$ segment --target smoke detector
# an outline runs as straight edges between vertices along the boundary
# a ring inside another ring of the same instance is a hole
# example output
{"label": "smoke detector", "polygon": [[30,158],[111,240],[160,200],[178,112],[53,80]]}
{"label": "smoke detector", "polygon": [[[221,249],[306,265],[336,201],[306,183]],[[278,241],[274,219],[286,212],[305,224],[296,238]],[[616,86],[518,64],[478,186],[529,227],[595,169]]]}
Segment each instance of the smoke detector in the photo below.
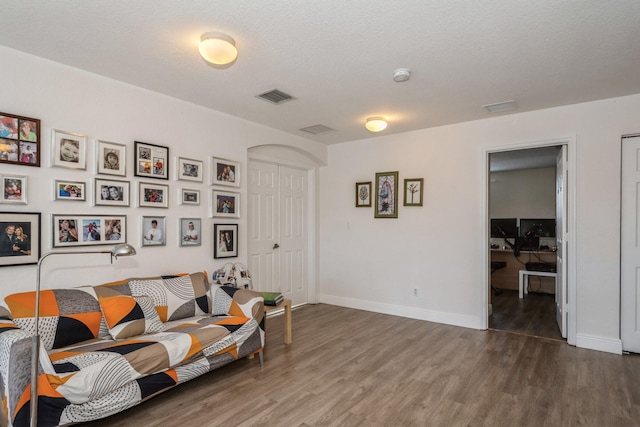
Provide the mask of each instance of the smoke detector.
{"label": "smoke detector", "polygon": [[393,73],[393,80],[398,83],[405,82],[409,80],[411,75],[411,73],[409,69],[403,68],[398,68],[400,69],[396,69]]}

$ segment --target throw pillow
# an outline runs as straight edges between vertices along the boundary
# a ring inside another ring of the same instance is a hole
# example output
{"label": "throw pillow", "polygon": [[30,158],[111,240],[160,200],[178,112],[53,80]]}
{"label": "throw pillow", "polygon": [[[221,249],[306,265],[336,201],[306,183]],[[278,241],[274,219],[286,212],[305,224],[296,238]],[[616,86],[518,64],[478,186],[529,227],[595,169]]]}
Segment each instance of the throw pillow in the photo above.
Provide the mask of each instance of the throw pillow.
{"label": "throw pillow", "polygon": [[108,297],[99,297],[99,303],[111,335],[113,339],[122,339],[162,331],[164,327],[153,304],[153,300],[147,296],[141,296],[133,297],[126,295],[119,295]]}

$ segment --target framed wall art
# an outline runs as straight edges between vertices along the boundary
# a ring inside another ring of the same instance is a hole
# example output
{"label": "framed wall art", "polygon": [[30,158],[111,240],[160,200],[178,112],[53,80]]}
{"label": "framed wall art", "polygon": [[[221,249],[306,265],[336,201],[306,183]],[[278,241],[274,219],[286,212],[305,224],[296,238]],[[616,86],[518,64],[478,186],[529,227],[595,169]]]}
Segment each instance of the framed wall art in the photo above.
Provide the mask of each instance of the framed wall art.
{"label": "framed wall art", "polygon": [[177,166],[178,170],[177,171],[178,180],[194,181],[199,182],[203,182],[203,163],[202,161],[178,157]]}
{"label": "framed wall art", "polygon": [[145,207],[168,208],[169,190],[169,185],[156,184],[144,182],[139,182],[138,203],[139,207]]}
{"label": "framed wall art", "polygon": [[11,212],[0,212],[0,267],[5,266],[36,264],[40,258],[41,244],[41,213]]}
{"label": "framed wall art", "polygon": [[238,257],[238,224],[214,224],[214,259],[223,258]]}
{"label": "framed wall art", "polygon": [[187,205],[200,205],[200,191],[198,190],[188,189],[182,188],[179,193],[180,197],[180,204]]}
{"label": "framed wall art", "polygon": [[201,218],[181,218],[179,226],[180,228],[179,232],[180,238],[180,246],[201,246]]}
{"label": "framed wall art", "polygon": [[52,214],[53,247],[67,247],[97,245],[118,244],[126,242],[126,216],[122,215],[84,215],[62,214]]}
{"label": "framed wall art", "polygon": [[96,144],[97,170],[99,174],[126,176],[126,146],[122,144],[98,140]]}
{"label": "framed wall art", "polygon": [[0,178],[0,203],[27,204],[27,177],[25,176],[2,175]]}
{"label": "framed wall art", "polygon": [[372,205],[371,200],[371,196],[372,182],[357,182],[355,189],[355,207],[371,207]]}
{"label": "framed wall art", "polygon": [[24,117],[0,112],[0,163],[6,163],[29,166],[40,167],[40,131],[41,127],[39,119]]}
{"label": "framed wall art", "polygon": [[94,183],[94,206],[129,206],[130,202],[130,183],[127,181],[114,180],[95,178]]}
{"label": "framed wall art", "polygon": [[375,182],[376,186],[376,196],[374,214],[374,218],[398,218],[398,213],[397,209],[398,171],[393,172],[388,172],[376,173],[376,178]]}
{"label": "framed wall art", "polygon": [[404,179],[404,206],[423,206],[423,186],[424,178],[414,178],[412,179]]}
{"label": "framed wall art", "polygon": [[135,167],[134,165],[135,176],[145,177],[168,180],[169,178],[169,149],[168,147],[135,141]]}
{"label": "framed wall art", "polygon": [[70,181],[62,180],[54,180],[54,200],[86,201],[86,186],[85,182]]}
{"label": "framed wall art", "polygon": [[165,217],[159,216],[142,216],[142,246],[163,246],[166,244],[165,223]]}
{"label": "framed wall art", "polygon": [[238,162],[212,157],[211,160],[211,185],[221,185],[239,187],[240,163]]}
{"label": "framed wall art", "polygon": [[87,139],[85,135],[57,130],[52,130],[52,166],[84,170],[86,169],[86,151]]}
{"label": "framed wall art", "polygon": [[212,191],[212,196],[211,200],[212,202],[211,211],[213,217],[217,217],[240,218],[240,193],[215,190]]}

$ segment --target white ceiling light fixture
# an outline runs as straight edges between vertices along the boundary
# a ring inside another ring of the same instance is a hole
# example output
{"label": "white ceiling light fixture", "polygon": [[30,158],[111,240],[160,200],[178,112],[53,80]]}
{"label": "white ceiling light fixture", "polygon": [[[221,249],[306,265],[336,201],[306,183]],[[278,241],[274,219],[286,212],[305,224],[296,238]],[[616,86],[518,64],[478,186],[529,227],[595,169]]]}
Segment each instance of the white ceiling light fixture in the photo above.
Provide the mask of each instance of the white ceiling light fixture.
{"label": "white ceiling light fixture", "polygon": [[365,127],[368,131],[376,133],[382,131],[387,128],[388,123],[386,119],[383,117],[376,116],[378,117],[371,117],[366,119]]}
{"label": "white ceiling light fixture", "polygon": [[199,46],[199,52],[203,59],[215,66],[223,66],[232,64],[236,60],[238,53],[234,39],[226,34],[217,32],[208,32],[203,34],[202,34]]}
{"label": "white ceiling light fixture", "polygon": [[396,69],[393,73],[393,80],[398,83],[405,82],[409,80],[411,76],[411,72],[409,69],[405,68],[398,68],[400,69]]}

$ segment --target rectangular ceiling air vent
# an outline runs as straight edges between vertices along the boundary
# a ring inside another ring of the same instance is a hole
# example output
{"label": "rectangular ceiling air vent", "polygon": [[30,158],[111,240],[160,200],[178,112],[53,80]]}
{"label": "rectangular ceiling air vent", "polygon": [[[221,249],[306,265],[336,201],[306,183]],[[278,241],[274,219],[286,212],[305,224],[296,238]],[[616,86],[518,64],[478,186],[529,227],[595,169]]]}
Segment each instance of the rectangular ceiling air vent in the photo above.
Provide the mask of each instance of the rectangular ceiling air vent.
{"label": "rectangular ceiling air vent", "polygon": [[517,103],[513,100],[509,100],[511,101],[507,101],[490,104],[483,105],[482,107],[486,109],[490,113],[495,113],[507,111],[512,110],[517,108]]}
{"label": "rectangular ceiling air vent", "polygon": [[336,130],[321,124],[317,124],[315,125],[314,125],[299,129],[300,130],[311,134],[316,135],[323,133],[332,132]]}
{"label": "rectangular ceiling air vent", "polygon": [[268,91],[261,94],[257,95],[257,97],[265,100],[277,105],[282,103],[296,99],[292,96],[277,89],[272,90]]}

